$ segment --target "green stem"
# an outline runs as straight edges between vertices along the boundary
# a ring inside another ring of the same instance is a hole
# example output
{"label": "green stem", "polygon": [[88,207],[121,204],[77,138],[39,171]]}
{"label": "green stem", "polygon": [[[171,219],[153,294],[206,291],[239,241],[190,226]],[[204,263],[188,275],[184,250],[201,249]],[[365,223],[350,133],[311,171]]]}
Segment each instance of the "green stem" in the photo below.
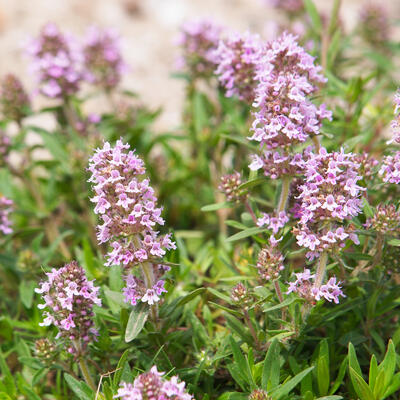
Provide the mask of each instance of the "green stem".
{"label": "green stem", "polygon": [[315,288],[319,288],[324,280],[326,269],[328,257],[328,254],[325,250],[321,255],[319,261],[316,273],[316,276],[314,286]]}
{"label": "green stem", "polygon": [[81,344],[78,340],[76,340],[73,342],[77,351],[79,359],[79,366],[83,376],[86,382],[91,389],[95,391],[97,390],[97,388],[91,375],[89,371],[88,366],[85,359],[83,358]]}
{"label": "green stem", "polygon": [[259,349],[260,349],[261,345],[259,341],[255,330],[250,318],[248,311],[245,308],[244,313],[244,318],[252,336],[255,342],[256,348]]}
{"label": "green stem", "polygon": [[291,178],[292,177],[284,175],[282,179],[282,185],[280,197],[278,206],[277,213],[284,211],[285,211],[287,202],[289,196],[290,188]]}
{"label": "green stem", "polygon": [[317,154],[318,153],[319,153],[321,145],[320,146],[320,141],[319,137],[315,135],[316,136],[312,136],[312,140],[315,146]]}

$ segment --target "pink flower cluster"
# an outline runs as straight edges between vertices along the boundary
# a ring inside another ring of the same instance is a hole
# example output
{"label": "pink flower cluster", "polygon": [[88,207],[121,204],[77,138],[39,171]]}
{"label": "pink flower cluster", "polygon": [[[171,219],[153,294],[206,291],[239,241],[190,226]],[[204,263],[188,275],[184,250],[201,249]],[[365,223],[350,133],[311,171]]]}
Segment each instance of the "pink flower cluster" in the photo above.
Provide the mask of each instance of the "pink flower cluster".
{"label": "pink flower cluster", "polygon": [[[41,309],[47,308],[44,321],[39,326],[44,326],[55,325],[59,330],[58,337],[73,341],[82,341],[83,345],[87,344],[90,340],[98,336],[97,330],[94,327],[93,316],[94,318],[93,307],[95,305],[101,306],[101,301],[98,295],[99,287],[94,286],[93,281],[88,281],[83,269],[74,261],[57,270],[53,268],[51,272],[46,273],[48,279],[40,283],[40,288],[35,289],[36,292],[41,294],[45,303],[38,306]],[[71,346],[70,351],[74,351]]]}
{"label": "pink flower cluster", "polygon": [[4,235],[11,234],[13,231],[11,227],[11,222],[9,219],[9,215],[13,210],[13,201],[5,197],[0,195],[0,230]]}
{"label": "pink flower cluster", "polygon": [[[100,216],[104,224],[98,226],[98,243],[110,243],[112,250],[107,255],[107,265],[121,265],[128,269],[140,263],[151,263],[154,277],[158,277],[160,268],[157,261],[164,256],[167,250],[176,248],[175,243],[171,241],[170,234],[161,237],[155,229],[157,225],[163,225],[164,221],[161,217],[161,208],[157,207],[157,199],[148,179],[141,178],[146,173],[143,161],[131,150],[129,145],[119,140],[113,148],[107,141],[102,148],[97,149],[89,162],[89,170],[92,174],[89,180],[94,186],[95,196],[90,200],[97,204],[93,211]],[[132,295],[127,297],[127,301],[135,303],[139,293],[144,292],[140,288],[140,281],[134,277],[127,277],[127,293]],[[147,287],[147,289],[159,294],[164,290],[163,283],[157,282],[154,287]],[[146,301],[150,303],[156,299],[153,293],[141,296],[141,301]]]}
{"label": "pink flower cluster", "polygon": [[76,47],[74,40],[70,37],[61,33],[56,25],[52,23],[48,23],[43,28],[38,38],[31,40],[27,49],[33,60],[32,69],[37,73],[40,84],[40,89],[41,93],[50,98],[64,98],[74,94],[78,91],[80,83],[83,77],[81,67],[81,54],[80,49]]}
{"label": "pink flower cluster", "polygon": [[313,282],[311,280],[315,278],[315,274],[311,274],[309,269],[305,269],[304,272],[295,274],[297,279],[293,282],[290,282],[287,294],[294,292],[307,301],[311,303],[318,301],[323,298],[330,302],[339,303],[339,296],[346,297],[343,293],[340,286],[340,282],[336,282],[336,277],[332,277],[328,280],[326,284],[322,285],[318,288],[314,286]]}
{"label": "pink flower cluster", "polygon": [[266,226],[267,228],[272,230],[275,235],[279,230],[285,226],[285,225],[289,220],[289,218],[285,211],[280,211],[276,217],[268,215],[270,214],[264,213],[263,212],[262,217],[258,218],[257,223],[258,226],[261,227]]}
{"label": "pink flower cluster", "polygon": [[165,282],[160,279],[164,272],[169,270],[169,267],[159,264],[158,266],[154,266],[153,274],[156,281],[156,283],[149,288],[147,287],[145,282],[132,274],[127,274],[124,278],[126,286],[123,290],[125,301],[133,306],[137,304],[138,300],[148,303],[150,306],[158,302],[162,293],[168,291],[164,288]]}
{"label": "pink flower cluster", "polygon": [[389,183],[396,184],[400,184],[400,151],[396,151],[393,155],[387,156],[383,158],[381,167],[379,171],[379,175],[382,176],[383,181]]}
{"label": "pink flower cluster", "polygon": [[266,0],[267,5],[269,5],[279,10],[286,12],[290,15],[296,14],[302,12],[304,9],[304,4],[303,0]]}
{"label": "pink flower cluster", "polygon": [[232,33],[230,37],[225,40],[221,40],[215,54],[218,66],[215,72],[219,77],[219,81],[226,90],[226,97],[236,96],[249,104],[253,102],[255,95],[256,79],[255,81],[256,69],[264,50],[260,37],[247,32],[243,35],[236,33]]}
{"label": "pink flower cluster", "polygon": [[321,67],[314,64],[314,58],[298,45],[295,36],[285,32],[277,39],[267,44],[265,52],[258,65],[256,77],[257,83],[255,100],[253,106],[257,108],[252,128],[253,134],[249,139],[260,143],[261,147],[273,153],[266,153],[263,159],[258,158],[256,162],[252,164],[252,169],[259,169],[264,165],[265,172],[271,169],[276,163],[281,165],[275,173],[275,177],[298,168],[302,158],[297,154],[293,155],[293,146],[306,141],[311,137],[319,134],[323,118],[331,119],[331,112],[326,109],[325,104],[317,107],[309,100],[309,96],[317,91],[318,85],[327,81],[321,74]]}
{"label": "pink flower cluster", "polygon": [[174,376],[169,380],[162,377],[165,374],[162,372],[158,372],[157,367],[153,366],[149,372],[138,375],[135,379],[133,383],[122,383],[122,387],[118,390],[118,394],[114,398],[120,398],[123,400],[165,400],[169,399],[174,400],[190,400],[193,398],[185,389],[185,382],[179,382],[178,377]]}
{"label": "pink flower cluster", "polygon": [[391,127],[393,132],[393,136],[392,140],[389,141],[388,144],[393,143],[393,142],[400,143],[400,90],[398,90],[394,97],[395,108],[394,111],[395,118],[391,121]]}
{"label": "pink flower cluster", "polygon": [[186,71],[193,77],[203,77],[208,78],[212,76],[214,72],[216,61],[215,51],[218,45],[222,29],[211,21],[205,20],[195,20],[186,22],[182,27],[179,37],[177,39],[177,44],[182,48],[182,54],[178,61],[178,68]]}
{"label": "pink flower cluster", "polygon": [[88,81],[94,84],[109,90],[116,86],[121,81],[121,76],[126,70],[126,66],[122,58],[120,50],[119,36],[115,30],[110,29],[106,30],[102,30],[96,27],[91,27],[88,31],[85,41],[83,51],[85,70],[85,76]]}
{"label": "pink flower cluster", "polygon": [[353,153],[344,153],[343,149],[339,152],[328,153],[325,148],[321,148],[318,154],[311,155],[305,166],[305,179],[303,184],[299,186],[300,212],[300,228],[294,228],[298,244],[309,249],[307,257],[311,259],[319,255],[322,251],[344,246],[344,241],[348,238],[358,244],[358,239],[352,228],[343,225],[343,221],[350,220],[360,213],[362,203],[360,198],[363,188],[356,183],[360,180],[359,171],[359,166]]}

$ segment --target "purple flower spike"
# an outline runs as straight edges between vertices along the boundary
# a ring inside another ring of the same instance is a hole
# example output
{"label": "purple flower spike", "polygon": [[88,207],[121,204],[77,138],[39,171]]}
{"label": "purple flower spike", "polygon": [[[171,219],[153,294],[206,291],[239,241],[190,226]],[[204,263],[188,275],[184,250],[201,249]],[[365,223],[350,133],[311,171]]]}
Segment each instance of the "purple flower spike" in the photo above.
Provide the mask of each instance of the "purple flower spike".
{"label": "purple flower spike", "polygon": [[158,262],[165,254],[167,250],[176,248],[175,244],[170,238],[170,234],[160,236],[156,225],[163,225],[164,221],[161,216],[162,209],[157,206],[157,199],[148,179],[144,178],[145,170],[143,161],[131,150],[129,145],[119,140],[113,148],[107,141],[102,148],[97,150],[89,162],[89,170],[92,174],[89,180],[93,185],[95,196],[91,199],[95,204],[94,212],[99,215],[103,223],[98,226],[98,232],[97,236],[99,243],[109,243],[112,249],[107,255],[107,265],[120,265],[129,270],[133,267],[145,263],[152,268],[153,282],[146,282],[147,278],[140,279],[133,275],[126,275],[126,287],[124,291],[126,301],[134,306],[139,299],[151,305],[160,300],[161,293],[165,290],[159,279],[167,269]]}
{"label": "purple flower spike", "polygon": [[33,60],[32,65],[33,72],[37,74],[40,86],[40,92],[44,95],[51,98],[65,98],[74,94],[79,90],[80,83],[83,77],[81,66],[82,56],[80,51],[72,37],[62,34],[56,25],[48,23],[42,30],[38,38],[31,40],[28,46],[27,50]]}

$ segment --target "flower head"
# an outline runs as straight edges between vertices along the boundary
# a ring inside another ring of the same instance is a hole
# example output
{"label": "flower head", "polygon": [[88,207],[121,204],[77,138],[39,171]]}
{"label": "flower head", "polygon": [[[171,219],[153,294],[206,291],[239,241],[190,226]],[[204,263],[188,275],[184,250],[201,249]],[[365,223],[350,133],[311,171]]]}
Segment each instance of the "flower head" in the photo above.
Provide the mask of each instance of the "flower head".
{"label": "flower head", "polygon": [[295,36],[285,32],[277,39],[267,44],[265,51],[257,65],[255,99],[253,105],[257,110],[254,114],[254,120],[252,128],[253,135],[248,139],[259,142],[264,153],[262,157],[255,156],[250,168],[254,170],[263,168],[266,175],[270,176],[275,179],[285,175],[293,175],[300,172],[304,162],[305,155],[295,151],[294,146],[306,141],[311,137],[319,134],[323,119],[331,117],[331,112],[327,110],[324,104],[318,107],[308,98],[318,90],[318,86],[326,81],[321,72],[321,67],[314,64],[314,58],[298,45]]}
{"label": "flower head", "polygon": [[149,372],[138,375],[132,384],[123,382],[115,398],[120,398],[123,400],[146,400],[150,399],[155,400],[165,400],[169,399],[174,400],[191,400],[192,396],[185,391],[185,382],[179,382],[177,376],[174,376],[169,380],[163,377],[164,373],[158,371],[156,366],[153,366]]}
{"label": "flower head", "polygon": [[291,16],[298,14],[304,11],[304,4],[303,0],[266,0],[266,3],[276,9],[284,12]]}
{"label": "flower head", "polygon": [[374,46],[379,46],[389,39],[390,31],[389,17],[386,9],[381,5],[383,4],[370,1],[366,4],[364,4],[360,12],[359,16],[361,33],[365,41],[369,43]]}
{"label": "flower head", "polygon": [[365,189],[357,184],[361,178],[359,171],[359,165],[352,153],[344,153],[344,151],[329,153],[322,147],[318,154],[311,154],[305,166],[305,179],[303,184],[298,187],[300,203],[300,220],[299,227],[294,229],[298,244],[309,249],[308,257],[312,259],[324,250],[331,250],[344,246],[344,241],[349,238],[358,244],[358,240],[351,227],[346,227],[343,222],[351,219],[361,212],[361,194]]}
{"label": "flower head", "polygon": [[220,41],[218,48],[215,53],[217,64],[216,72],[222,85],[226,90],[226,96],[229,97],[235,96],[251,105],[254,99],[255,95],[256,80],[255,79],[257,65],[263,53],[264,46],[259,36],[250,34],[248,32],[243,35],[236,33],[232,33],[228,39]]}
{"label": "flower head", "polygon": [[180,34],[177,40],[177,44],[181,47],[182,54],[178,61],[178,67],[187,72],[194,78],[200,77],[209,78],[213,76],[216,62],[215,51],[218,45],[222,28],[210,21],[206,20],[195,20],[188,21],[182,26]]}
{"label": "flower head", "polygon": [[0,105],[3,116],[7,119],[20,123],[24,117],[28,116],[30,105],[30,101],[28,96],[21,82],[15,75],[11,74],[7,74],[0,82]]}
{"label": "flower head", "polygon": [[97,236],[99,243],[109,243],[112,249],[107,255],[107,265],[120,265],[128,269],[142,263],[151,265],[154,283],[147,282],[150,286],[143,286],[143,281],[134,276],[127,278],[127,286],[125,292],[127,302],[135,304],[138,298],[151,304],[159,300],[159,296],[164,289],[156,283],[164,268],[160,267],[159,260],[165,255],[166,250],[175,249],[175,244],[170,238],[170,234],[160,236],[156,226],[165,224],[161,216],[162,209],[157,206],[157,199],[148,179],[144,177],[145,169],[143,161],[131,150],[129,145],[119,140],[113,148],[107,141],[102,148],[97,150],[89,162],[89,170],[92,174],[89,180],[93,185],[95,196],[91,199],[95,204],[94,212],[99,215],[103,223],[98,226],[98,232]]}
{"label": "flower head", "polygon": [[27,50],[33,59],[32,68],[37,75],[40,85],[40,92],[44,95],[51,98],[64,98],[74,94],[78,91],[80,82],[83,77],[81,70],[81,52],[71,37],[61,33],[56,25],[52,23],[48,23],[43,28],[40,33],[39,37],[30,41]]}
{"label": "flower head", "polygon": [[106,30],[102,30],[96,27],[91,27],[88,31],[83,49],[84,63],[86,70],[86,77],[88,81],[103,88],[108,90],[114,88],[121,81],[121,75],[125,72],[126,67],[121,54],[119,40],[119,35],[112,29]]}
{"label": "flower head", "polygon": [[96,338],[97,332],[95,328],[93,319],[94,315],[93,310],[94,305],[101,306],[101,301],[98,295],[99,287],[94,286],[93,281],[88,281],[83,269],[74,261],[57,270],[55,268],[47,274],[48,279],[42,282],[39,288],[35,289],[36,292],[41,294],[45,303],[39,305],[40,310],[46,308],[44,321],[39,325],[44,326],[55,325],[59,331],[58,336],[71,341],[79,340],[85,345],[91,340]]}

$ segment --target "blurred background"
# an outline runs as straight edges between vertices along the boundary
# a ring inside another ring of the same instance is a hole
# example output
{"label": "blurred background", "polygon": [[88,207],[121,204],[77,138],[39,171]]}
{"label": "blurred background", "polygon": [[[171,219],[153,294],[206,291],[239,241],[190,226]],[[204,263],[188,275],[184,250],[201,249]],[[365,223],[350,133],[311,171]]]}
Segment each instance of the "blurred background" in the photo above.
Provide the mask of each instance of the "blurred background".
{"label": "blurred background", "polygon": [[[28,70],[28,60],[24,54],[23,45],[27,38],[37,35],[41,27],[48,21],[56,22],[62,30],[78,35],[84,34],[88,26],[94,25],[117,28],[123,40],[123,54],[131,70],[124,78],[124,86],[139,94],[142,100],[148,107],[155,108],[162,107],[164,111],[156,123],[156,130],[172,129],[180,123],[182,104],[184,93],[184,81],[170,77],[175,70],[175,63],[179,50],[174,43],[182,23],[187,20],[201,18],[211,18],[216,22],[226,27],[243,31],[247,29],[263,34],[266,38],[283,17],[280,13],[271,7],[270,0],[84,0],[0,0],[0,47],[2,51],[2,61],[0,65],[0,75],[11,72],[18,75],[29,89],[33,90],[35,86]],[[351,30],[356,26],[359,13],[368,1],[362,0],[342,0],[341,17],[346,30]],[[374,1],[388,10],[390,16],[399,14],[400,2],[391,0]],[[314,0],[321,13],[329,13],[333,0]],[[38,96],[39,104],[46,101]],[[91,106],[98,108],[98,104]]]}

